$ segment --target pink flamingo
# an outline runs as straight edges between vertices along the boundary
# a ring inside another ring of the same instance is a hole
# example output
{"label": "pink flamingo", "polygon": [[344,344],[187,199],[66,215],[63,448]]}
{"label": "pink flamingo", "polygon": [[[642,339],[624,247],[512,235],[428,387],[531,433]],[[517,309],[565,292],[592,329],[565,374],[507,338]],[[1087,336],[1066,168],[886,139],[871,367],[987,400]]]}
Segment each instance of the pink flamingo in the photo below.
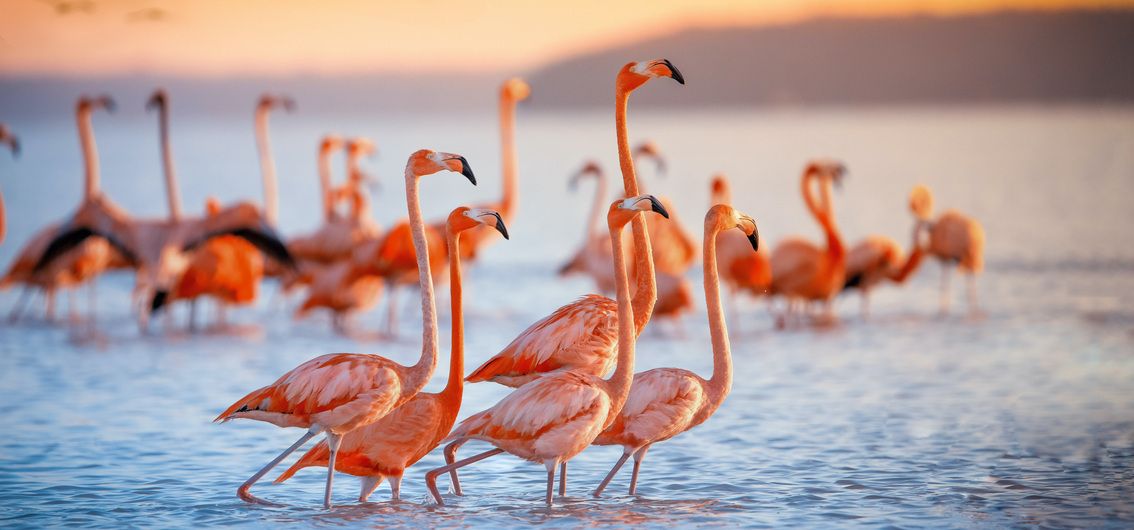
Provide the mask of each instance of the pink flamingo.
{"label": "pink flamingo", "polygon": [[[464,333],[460,257],[460,233],[484,225],[498,231],[507,239],[507,231],[500,213],[490,210],[459,207],[449,215],[446,225],[446,238],[450,256],[451,346],[450,370],[446,387],[439,393],[419,393],[384,418],[347,434],[343,437],[336,463],[337,471],[363,477],[359,501],[363,503],[385,478],[389,478],[393,500],[399,500],[400,484],[404,471],[434,449],[453,427],[462,402],[463,386]],[[299,469],[312,466],[328,466],[330,448],[325,440],[310,450],[274,482],[279,483],[288,479]]]}
{"label": "pink flamingo", "polygon": [[[505,451],[525,460],[544,464],[547,470],[546,504],[552,504],[555,469],[585,449],[614,419],[625,403],[632,379],[636,340],[621,231],[640,212],[651,211],[666,216],[665,208],[653,196],[643,195],[613,202],[608,213],[608,224],[613,245],[618,286],[616,319],[618,328],[617,368],[609,379],[574,371],[559,371],[547,374],[521,387],[490,408],[466,418],[443,442],[455,447],[471,440],[482,440],[494,445],[494,449],[429,471],[426,475],[426,483],[436,503],[445,504],[435,484],[438,476],[458,469]],[[446,458],[453,452],[446,447]]]}
{"label": "pink flamingo", "polygon": [[414,242],[417,251],[424,327],[422,353],[417,363],[411,366],[402,366],[378,355],[364,354],[327,354],[308,361],[280,377],[275,383],[253,391],[233,404],[214,420],[225,422],[239,417],[269,422],[280,427],[303,427],[308,431],[296,442],[239,487],[238,496],[247,502],[267,503],[250,494],[250,487],[281,461],[317,434],[325,431],[330,453],[324,503],[325,508],[331,507],[331,491],[337,453],[343,436],[351,431],[379,420],[416,395],[430,379],[437,361],[437,326],[432,277],[430,272],[418,191],[418,178],[447,170],[461,173],[475,185],[475,178],[463,156],[420,149],[409,157],[405,172],[407,201]]}
{"label": "pink flamingo", "polygon": [[[856,288],[861,292],[861,312],[864,319],[869,316],[869,296],[872,289],[884,280],[899,284],[904,283],[918,268],[925,252],[919,242],[920,234],[925,227],[926,221],[919,219],[915,224],[912,235],[911,252],[904,258],[901,246],[891,238],[879,235],[869,236],[851,248],[847,255],[844,291]],[[916,203],[919,199],[916,188],[911,201],[911,208],[916,210]]]}
{"label": "pink flamingo", "polygon": [[[0,144],[6,144],[10,149],[13,157],[19,157],[20,145],[18,139],[5,124],[0,123]],[[0,193],[0,244],[4,241],[6,233],[6,218],[2,193]]]}
{"label": "pink flamingo", "polygon": [[[717,236],[717,259],[720,266],[721,278],[729,294],[730,317],[735,321],[735,304],[740,293],[745,292],[753,296],[763,296],[768,293],[772,280],[770,259],[766,244],[756,252],[751,252],[749,242],[736,231],[725,231]],[[733,205],[731,187],[727,176],[720,172],[711,178],[711,205],[720,204]]]}
{"label": "pink flamingo", "polygon": [[746,235],[753,251],[759,250],[756,221],[724,204],[711,207],[705,218],[703,247],[704,285],[713,350],[713,376],[707,380],[690,371],[676,368],[658,368],[636,374],[625,405],[608,428],[595,439],[594,445],[621,445],[625,449],[622,456],[594,492],[594,496],[599,496],[628,458],[635,457],[629,493],[634,495],[641,462],[652,445],[687,431],[707,420],[723,403],[731,389],[733,373],[729,340],[721,303],[717,265],[717,235],[726,230],[737,228]]}
{"label": "pink flamingo", "polygon": [[951,269],[955,267],[968,276],[967,293],[970,313],[980,315],[976,284],[976,276],[983,271],[985,236],[983,228],[978,221],[956,210],[948,210],[932,221],[933,211],[933,195],[927,186],[919,185],[911,192],[910,207],[919,224],[926,227],[928,234],[928,240],[924,252],[937,258],[941,264],[942,272],[940,303],[940,313],[947,313],[949,308],[949,280]]}

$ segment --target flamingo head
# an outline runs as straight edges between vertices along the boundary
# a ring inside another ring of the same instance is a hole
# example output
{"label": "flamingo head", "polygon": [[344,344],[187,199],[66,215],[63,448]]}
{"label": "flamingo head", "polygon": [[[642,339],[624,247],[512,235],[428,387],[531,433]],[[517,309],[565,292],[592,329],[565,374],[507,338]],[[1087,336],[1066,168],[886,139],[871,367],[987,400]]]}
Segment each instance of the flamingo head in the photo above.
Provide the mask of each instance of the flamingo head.
{"label": "flamingo head", "polygon": [[717,173],[711,178],[710,189],[713,204],[724,204],[731,203],[731,189],[729,181],[727,177],[724,173]]}
{"label": "flamingo head", "polygon": [[291,96],[270,94],[264,93],[258,101],[257,108],[257,112],[266,112],[276,108],[282,108],[288,112],[294,112],[296,105]]}
{"label": "flamingo head", "polygon": [[447,230],[451,235],[483,225],[491,227],[500,232],[505,239],[509,239],[509,234],[500,214],[494,210],[479,208],[472,208],[461,206],[451,212],[447,220]]}
{"label": "flamingo head", "polygon": [[726,204],[716,204],[710,208],[705,219],[706,233],[731,229],[739,229],[746,235],[754,251],[759,251],[759,235],[756,221],[750,216]]}
{"label": "flamingo head", "polygon": [[463,174],[472,184],[476,186],[476,179],[466,159],[460,155],[423,149],[411,154],[407,164],[407,176],[419,177],[433,174],[442,171],[451,171]]}
{"label": "flamingo head", "polygon": [[602,170],[597,161],[591,160],[585,163],[578,171],[571,176],[568,182],[569,189],[574,190],[576,187],[580,179],[587,176],[593,176],[597,177],[602,175]]}
{"label": "flamingo head", "polygon": [[836,188],[841,188],[842,182],[846,175],[847,171],[846,167],[843,163],[836,160],[828,159],[822,159],[809,162],[805,169],[805,174],[813,174],[823,179],[829,179],[834,184]]}
{"label": "flamingo head", "polygon": [[912,190],[909,197],[909,206],[911,211],[919,221],[926,221],[932,216],[933,208],[933,197],[931,192],[927,186],[921,185],[917,185]]}
{"label": "flamingo head", "polygon": [[167,107],[168,103],[168,96],[165,90],[161,88],[157,88],[146,102],[146,110],[162,109]]}
{"label": "flamingo head", "polygon": [[611,205],[608,214],[608,222],[611,227],[617,228],[623,226],[631,220],[640,212],[652,212],[657,213],[668,219],[670,215],[660,201],[652,195],[647,194],[614,201]]}
{"label": "flamingo head", "polygon": [[320,153],[329,153],[344,147],[345,143],[344,139],[340,135],[334,134],[327,134],[322,139],[320,143]]}
{"label": "flamingo head", "polygon": [[633,151],[633,157],[647,157],[654,160],[658,173],[664,175],[666,172],[666,161],[659,148],[653,141],[647,140],[639,144]]}
{"label": "flamingo head", "polygon": [[529,97],[531,93],[531,89],[529,84],[521,78],[515,77],[505,81],[501,87],[501,98],[515,102],[523,101]]}
{"label": "flamingo head", "polygon": [[78,112],[83,113],[88,113],[100,109],[104,109],[110,112],[114,112],[116,105],[113,99],[107,95],[101,95],[96,97],[81,97],[78,102]]}
{"label": "flamingo head", "polygon": [[368,138],[364,137],[353,137],[346,143],[349,156],[354,157],[359,157],[364,156],[371,157],[377,153],[376,146],[374,142]]}
{"label": "flamingo head", "polygon": [[14,157],[18,157],[20,153],[20,144],[18,139],[11,131],[8,127],[3,124],[0,124],[0,144],[6,144],[10,149]]}
{"label": "flamingo head", "polygon": [[214,217],[220,213],[221,209],[221,204],[219,200],[215,197],[210,196],[206,198],[205,207],[207,217]]}
{"label": "flamingo head", "polygon": [[684,78],[678,69],[667,59],[659,59],[649,61],[631,62],[624,65],[617,76],[616,87],[623,91],[628,92],[640,87],[651,79],[659,77],[669,77],[681,84],[685,84]]}

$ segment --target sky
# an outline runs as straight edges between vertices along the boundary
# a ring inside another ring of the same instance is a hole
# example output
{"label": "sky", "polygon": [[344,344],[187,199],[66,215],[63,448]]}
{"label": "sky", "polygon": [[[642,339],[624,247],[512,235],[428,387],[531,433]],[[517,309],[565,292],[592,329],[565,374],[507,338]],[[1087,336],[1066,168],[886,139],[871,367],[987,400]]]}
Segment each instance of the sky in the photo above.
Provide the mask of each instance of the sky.
{"label": "sky", "polygon": [[1063,9],[1071,7],[1134,7],[1134,0],[577,0],[569,1],[492,0],[0,0],[0,75],[77,77],[137,73],[199,77],[216,77],[237,74],[272,75],[395,72],[496,71],[529,69],[554,60],[690,27],[775,24],[822,16],[891,16],[913,14],[952,15],[1010,9]]}

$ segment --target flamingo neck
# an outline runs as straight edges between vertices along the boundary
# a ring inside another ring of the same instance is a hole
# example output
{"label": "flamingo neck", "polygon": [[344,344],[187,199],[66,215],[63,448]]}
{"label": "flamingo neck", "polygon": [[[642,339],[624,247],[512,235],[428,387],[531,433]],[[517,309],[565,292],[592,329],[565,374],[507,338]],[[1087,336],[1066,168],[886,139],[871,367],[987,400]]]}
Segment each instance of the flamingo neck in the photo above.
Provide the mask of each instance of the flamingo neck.
{"label": "flamingo neck", "polygon": [[332,189],[331,164],[330,157],[332,153],[332,149],[320,147],[318,161],[318,167],[323,206],[324,218],[326,222],[332,222],[336,216],[334,209],[334,199]]}
{"label": "flamingo neck", "polygon": [[464,370],[464,338],[462,280],[459,247],[460,232],[447,231],[447,245],[449,257],[451,316],[451,348],[450,369],[447,383],[441,394],[459,405],[463,394]]}
{"label": "flamingo neck", "polygon": [[359,165],[359,160],[363,154],[351,152],[348,157],[348,186],[351,192],[352,197],[351,206],[351,216],[355,221],[369,216],[369,200],[366,194],[365,185],[363,181],[363,174]]}
{"label": "flamingo neck", "polygon": [[169,112],[167,104],[162,102],[159,108],[159,126],[163,164],[163,169],[165,178],[170,220],[175,222],[180,220],[182,216],[181,207],[181,202],[173,158],[169,129]]}
{"label": "flamingo neck", "polygon": [[514,138],[516,100],[502,93],[500,101],[499,116],[501,127],[502,162],[503,178],[503,195],[499,212],[506,223],[511,222],[514,216],[518,186],[518,159],[515,146],[515,136]]}
{"label": "flamingo neck", "polygon": [[278,210],[278,199],[276,169],[273,158],[269,135],[269,118],[270,108],[266,106],[261,106],[256,109],[255,120],[256,135],[264,190],[264,209],[267,220],[273,225],[277,224]]}
{"label": "flamingo neck", "polygon": [[919,238],[922,222],[915,222],[911,244],[911,250],[904,264],[896,271],[890,274],[890,280],[899,284],[904,283],[919,267],[924,255],[924,250],[919,243]]}
{"label": "flamingo neck", "polygon": [[721,227],[719,220],[714,219],[706,224],[704,233],[703,254],[703,280],[713,354],[713,374],[708,384],[711,408],[717,408],[730,391],[733,377],[733,370],[729,338],[721,300],[717,264],[716,239]]}
{"label": "flamingo neck", "polygon": [[608,380],[609,392],[611,399],[610,418],[616,416],[624,405],[628,396],[633,377],[635,357],[636,333],[634,318],[634,311],[630,297],[628,276],[625,266],[625,259],[622,238],[622,225],[610,224],[609,229],[613,253],[616,287],[618,334],[617,368]]}
{"label": "flamingo neck", "polygon": [[830,179],[820,179],[820,198],[818,202],[813,195],[811,183],[818,171],[808,169],[803,176],[801,182],[802,193],[807,208],[823,229],[827,242],[827,256],[833,263],[845,259],[845,250],[841,238],[834,224],[830,196]]}
{"label": "flamingo neck", "polygon": [[429,260],[429,252],[425,232],[425,227],[419,201],[418,178],[407,163],[405,177],[409,220],[413,244],[418,268],[422,310],[423,338],[422,352],[418,362],[409,369],[408,385],[417,392],[427,383],[436,367],[438,352],[438,336],[434,289]]}
{"label": "flamingo neck", "polygon": [[595,173],[595,180],[596,184],[590,213],[584,236],[584,245],[586,245],[590,240],[599,231],[599,225],[607,194],[607,179],[604,172],[599,171]]}
{"label": "flamingo neck", "polygon": [[[634,242],[636,287],[633,303],[636,331],[640,334],[651,318],[657,297],[656,282],[645,221],[641,216],[635,216],[631,222]],[[627,124],[627,111],[630,92],[619,86],[616,90],[616,107],[615,111],[616,133],[620,167],[623,178],[625,198],[639,195],[635,166],[628,139]]]}
{"label": "flamingo neck", "polygon": [[100,193],[100,178],[99,157],[95,141],[91,117],[92,109],[84,108],[78,111],[76,116],[82,150],[84,159],[85,191],[84,195],[86,200],[90,200]]}

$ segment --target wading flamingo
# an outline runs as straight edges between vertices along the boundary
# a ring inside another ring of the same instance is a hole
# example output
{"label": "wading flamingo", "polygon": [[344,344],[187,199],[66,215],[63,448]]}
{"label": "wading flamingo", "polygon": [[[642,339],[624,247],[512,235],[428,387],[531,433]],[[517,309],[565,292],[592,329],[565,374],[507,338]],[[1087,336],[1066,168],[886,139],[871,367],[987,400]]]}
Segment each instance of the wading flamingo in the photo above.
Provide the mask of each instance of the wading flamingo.
{"label": "wading flamingo", "polygon": [[687,431],[707,420],[723,403],[731,389],[733,373],[729,337],[721,303],[717,262],[717,237],[721,232],[736,228],[745,235],[753,252],[758,250],[758,233],[755,220],[724,204],[711,207],[705,218],[703,248],[704,286],[713,354],[713,376],[707,380],[690,371],[676,368],[658,368],[636,374],[625,405],[608,428],[595,439],[594,445],[622,445],[624,453],[593,493],[597,498],[628,458],[634,456],[634,464],[628,493],[634,495],[641,462],[652,445]]}
{"label": "wading flamingo", "polygon": [[[823,161],[808,163],[803,173],[801,186],[805,204],[826,235],[825,249],[799,236],[781,241],[771,254],[772,277],[771,292],[784,297],[787,301],[786,313],[778,319],[778,327],[786,326],[797,305],[812,302],[821,302],[825,305],[826,319],[833,322],[834,316],[830,302],[835,295],[840,292],[845,282],[845,270],[846,254],[843,242],[835,222],[831,199],[831,188],[833,183],[840,183],[845,173],[844,165],[836,162]],[[817,200],[812,194],[812,180],[818,180],[821,197]]]}
{"label": "wading flamingo", "polygon": [[665,209],[655,197],[644,195],[613,202],[608,213],[608,225],[612,240],[618,286],[616,319],[618,330],[617,366],[610,379],[575,371],[559,371],[547,374],[519,388],[492,407],[467,418],[442,442],[451,444],[446,449],[446,459],[450,458],[460,445],[470,440],[480,440],[495,445],[494,449],[429,471],[426,475],[427,486],[437,504],[445,504],[436,485],[437,477],[505,451],[525,460],[544,464],[547,470],[546,504],[552,504],[555,469],[583,451],[605,428],[609,427],[625,403],[633,376],[636,335],[632,312],[621,230],[640,212],[655,212],[665,216]]}
{"label": "wading flamingo", "polygon": [[[503,191],[500,201],[479,205],[479,207],[498,211],[506,223],[511,223],[514,219],[518,197],[518,162],[515,141],[515,112],[517,103],[528,98],[531,92],[530,86],[521,78],[510,78],[502,84],[499,94],[499,115],[502,155]],[[465,235],[466,243],[460,247],[463,253],[462,259],[475,260],[479,251],[496,237],[495,231],[488,227],[479,227]]]}
{"label": "wading flamingo", "polygon": [[[561,307],[547,317],[531,325],[499,353],[484,363],[466,378],[467,382],[492,381],[508,386],[517,387],[538,377],[543,373],[563,369],[575,370],[588,375],[604,376],[612,367],[617,346],[617,304],[607,297],[591,294]],[[626,123],[628,101],[632,92],[655,77],[668,77],[684,85],[682,74],[667,59],[627,63],[621,68],[616,78],[616,102],[615,115],[617,145],[625,195],[632,197],[638,196],[634,162],[631,154]],[[644,220],[636,218],[632,222],[636,285],[633,302],[636,333],[640,334],[650,320],[657,296],[653,263],[642,254],[648,247],[648,237]]]}
{"label": "wading flamingo", "polygon": [[[8,146],[13,157],[18,157],[20,152],[20,146],[17,138],[5,124],[0,123],[0,143]],[[4,241],[6,234],[6,215],[4,205],[3,196],[0,192],[0,244]]]}
{"label": "wading flamingo", "polygon": [[[646,220],[648,232],[654,249],[655,269],[660,274],[668,274],[676,278],[682,277],[695,261],[697,249],[695,240],[681,222],[672,201],[668,197],[658,196],[671,215],[671,219],[662,222],[656,218],[650,217]],[[635,158],[647,157],[654,160],[659,175],[665,174],[667,165],[661,150],[654,142],[647,140],[638,145],[632,153]],[[666,298],[662,285],[665,281],[659,276],[658,308],[654,312],[660,317],[663,313],[660,308]],[[645,188],[638,177],[639,191],[645,193]]]}
{"label": "wading flamingo", "polygon": [[940,313],[948,313],[950,303],[949,288],[950,271],[955,267],[968,276],[967,293],[970,313],[980,315],[976,282],[976,276],[983,271],[985,237],[984,230],[978,221],[956,210],[947,210],[933,221],[933,195],[927,186],[919,185],[911,192],[910,206],[919,224],[927,227],[928,239],[924,252],[937,258],[941,264],[942,272],[940,303]]}
{"label": "wading flamingo", "polygon": [[[461,207],[451,213],[446,224],[446,240],[450,255],[451,349],[450,368],[446,387],[439,393],[420,393],[382,419],[346,434],[343,438],[336,461],[336,470],[362,477],[359,501],[364,503],[385,478],[390,480],[392,500],[398,500],[403,471],[434,449],[453,427],[462,402],[464,367],[464,335],[460,254],[460,233],[484,225],[498,231],[507,239],[507,230],[499,212]],[[304,467],[329,465],[329,448],[325,440],[311,449],[274,482],[281,483]]]}
{"label": "wading flamingo", "polygon": [[329,449],[329,461],[324,504],[329,509],[336,458],[343,435],[381,419],[416,395],[429,380],[436,366],[438,338],[435,302],[418,193],[420,177],[446,170],[461,173],[475,185],[475,178],[463,156],[420,149],[410,156],[405,171],[406,195],[414,245],[417,250],[423,325],[422,353],[417,363],[407,367],[377,355],[365,354],[327,354],[308,361],[280,377],[274,384],[253,391],[239,400],[218,416],[215,421],[245,418],[269,422],[280,427],[303,427],[308,431],[296,442],[241,485],[236,493],[244,501],[266,503],[250,494],[250,487],[281,461],[317,434],[325,431]]}
{"label": "wading flamingo", "polygon": [[[94,278],[113,265],[116,258],[131,264],[134,257],[128,252],[115,252],[108,241],[102,238],[94,238],[68,248],[68,252],[55,255],[50,266],[38,267],[50,245],[59,232],[60,224],[52,224],[37,232],[20,251],[0,283],[1,290],[19,282],[25,286],[24,291],[9,317],[11,321],[17,320],[31,288],[43,290],[47,304],[46,311],[48,320],[54,320],[54,302],[56,289],[75,287],[84,283],[88,283],[90,304],[88,317],[92,327],[96,308]],[[109,96],[89,97],[79,97],[76,107],[76,118],[83,157],[85,190],[79,209],[105,210],[124,217],[126,213],[100,191],[100,168],[92,121],[94,111],[102,109],[112,112],[115,103]]]}
{"label": "wading flamingo", "polygon": [[[891,238],[879,235],[870,236],[850,249],[847,255],[844,291],[856,288],[861,292],[861,312],[864,319],[869,316],[869,292],[884,279],[901,285],[918,269],[925,251],[920,243],[920,235],[927,223],[921,219],[916,220],[913,230],[910,255],[903,257],[902,247]],[[916,189],[910,200],[911,209],[916,209],[919,193]]]}
{"label": "wading flamingo", "polygon": [[[770,259],[766,244],[756,252],[751,252],[749,241],[736,231],[724,231],[717,236],[717,259],[720,269],[721,278],[728,291],[730,311],[735,324],[735,301],[742,291],[754,296],[762,296],[767,294],[772,280]],[[719,172],[711,179],[711,204],[733,205],[731,187],[727,176]]]}

